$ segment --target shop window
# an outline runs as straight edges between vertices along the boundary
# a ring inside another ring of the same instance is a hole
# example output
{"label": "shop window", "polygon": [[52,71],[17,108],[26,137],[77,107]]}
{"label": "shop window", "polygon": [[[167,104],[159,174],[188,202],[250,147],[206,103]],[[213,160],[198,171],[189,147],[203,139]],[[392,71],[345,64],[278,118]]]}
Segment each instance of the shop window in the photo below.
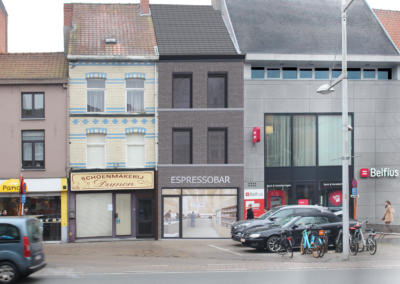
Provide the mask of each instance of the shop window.
{"label": "shop window", "polygon": [[225,75],[210,75],[209,73],[208,78],[208,108],[226,108],[227,106],[227,76]]}
{"label": "shop window", "polygon": [[375,79],[375,69],[364,69],[363,72],[363,79]]}
{"label": "shop window", "polygon": [[105,88],[106,80],[104,79],[87,79],[87,112],[105,112],[105,94],[106,86]]}
{"label": "shop window", "polygon": [[321,79],[328,80],[329,78],[329,68],[315,68],[315,79]]}
{"label": "shop window", "polygon": [[137,168],[141,168],[145,167],[145,134],[139,133],[132,133],[130,134],[126,134],[127,154],[127,167]]}
{"label": "shop window", "polygon": [[190,75],[174,75],[173,78],[173,108],[191,108],[192,106],[192,76]]}
{"label": "shop window", "polygon": [[342,73],[342,69],[333,69],[332,72],[332,79],[337,79]]}
{"label": "shop window", "polygon": [[312,69],[300,69],[300,78],[303,79],[312,79]]}
{"label": "shop window", "polygon": [[254,79],[264,79],[265,77],[265,71],[263,67],[252,67],[251,70],[251,78]]}
{"label": "shop window", "polygon": [[316,160],[316,115],[294,115],[293,118],[293,166],[315,166],[317,161]]}
{"label": "shop window", "polygon": [[225,129],[208,129],[208,164],[226,164],[227,162],[227,130]]}
{"label": "shop window", "polygon": [[297,79],[297,68],[282,68],[282,79]]}
{"label": "shop window", "polygon": [[172,145],[173,149],[173,155],[172,160],[173,164],[192,164],[192,130],[190,129],[174,129],[173,132],[173,141]]}
{"label": "shop window", "polygon": [[378,80],[391,80],[392,78],[392,70],[390,69],[378,69]]}
{"label": "shop window", "polygon": [[348,79],[351,80],[360,80],[361,78],[361,69],[357,68],[349,68],[347,69],[348,73]]}
{"label": "shop window", "polygon": [[126,79],[127,104],[127,112],[143,112],[145,111],[144,104],[144,93],[145,91],[144,86],[145,80],[143,79]]}
{"label": "shop window", "polygon": [[267,78],[272,79],[279,79],[280,77],[280,69],[267,69]]}
{"label": "shop window", "polygon": [[45,94],[42,93],[38,94],[22,94],[22,118],[44,118],[44,95]]}
{"label": "shop window", "polygon": [[0,224],[0,244],[3,243],[9,243],[20,242],[20,233],[18,228],[12,225],[8,224]]}
{"label": "shop window", "polygon": [[87,167],[90,168],[105,168],[106,162],[106,135],[102,134],[88,134],[87,137]]}
{"label": "shop window", "polygon": [[22,169],[44,169],[45,166],[44,161],[44,140],[45,136],[44,131],[22,131]]}
{"label": "shop window", "polygon": [[292,186],[290,182],[288,183],[267,183],[266,186],[265,194],[266,198],[266,206],[271,209],[272,209],[279,206],[286,205],[294,204],[292,200]]}
{"label": "shop window", "polygon": [[280,167],[291,166],[291,115],[266,115],[265,120],[265,151],[266,167]]}

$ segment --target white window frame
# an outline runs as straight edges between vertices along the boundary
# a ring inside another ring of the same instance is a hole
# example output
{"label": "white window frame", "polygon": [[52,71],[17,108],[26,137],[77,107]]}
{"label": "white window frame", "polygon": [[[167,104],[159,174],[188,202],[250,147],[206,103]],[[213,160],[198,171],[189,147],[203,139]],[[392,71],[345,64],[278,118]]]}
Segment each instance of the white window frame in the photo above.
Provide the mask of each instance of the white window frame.
{"label": "white window frame", "polygon": [[[362,72],[361,76],[361,80],[378,80],[378,68],[372,67],[368,68],[368,66],[364,66],[366,67],[361,68],[361,72]],[[368,78],[364,78],[364,70],[375,70],[375,77],[374,79]]]}
{"label": "white window frame", "polygon": [[[125,95],[125,112],[128,113],[133,114],[146,113],[146,100],[145,83],[146,85],[145,79],[135,78],[127,78],[125,81],[125,90],[126,88]],[[144,108],[143,112],[128,112],[127,105],[127,99],[128,91],[139,91],[142,90],[143,92],[143,108]],[[143,88],[127,88],[127,80],[143,80]]]}
{"label": "white window frame", "polygon": [[[96,147],[100,146],[104,146],[104,158],[105,156],[104,162],[104,166],[99,168],[107,168],[107,135],[102,133],[88,133],[86,136],[86,168],[91,168],[93,167],[88,167],[88,147],[92,146]],[[92,135],[95,134],[99,134],[104,135],[104,143],[88,143],[88,138],[87,140],[88,135]],[[98,168],[100,167],[96,167],[94,168]]]}
{"label": "white window frame", "polygon": [[[126,136],[126,167],[129,168],[131,167],[128,164],[128,147],[131,146],[144,146],[144,163],[143,167],[134,167],[137,168],[145,168],[146,166],[146,160],[147,162],[146,153],[146,133],[127,133]],[[144,135],[143,136],[143,143],[128,143],[127,135],[138,134]]]}
{"label": "white window frame", "polygon": [[[106,113],[107,99],[106,93],[107,79],[101,78],[87,78],[86,81],[86,113],[94,114],[99,113]],[[102,112],[88,112],[87,107],[88,100],[87,95],[88,97],[88,91],[103,91],[104,93],[104,111]],[[101,79],[105,80],[105,88],[88,88],[88,80],[92,80],[90,79]]]}

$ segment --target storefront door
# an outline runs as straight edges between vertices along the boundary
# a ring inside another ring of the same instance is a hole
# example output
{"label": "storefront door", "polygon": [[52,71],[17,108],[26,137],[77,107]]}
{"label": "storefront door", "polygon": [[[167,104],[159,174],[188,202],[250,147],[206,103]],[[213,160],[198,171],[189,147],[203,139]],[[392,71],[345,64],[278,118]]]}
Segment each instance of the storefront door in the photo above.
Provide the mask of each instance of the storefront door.
{"label": "storefront door", "polygon": [[312,205],[317,204],[317,200],[316,196],[318,191],[317,183],[315,182],[301,182],[297,183],[293,183],[292,187],[294,190],[292,191],[293,197],[293,201],[294,199],[296,205]]}
{"label": "storefront door", "polygon": [[147,197],[143,198],[137,198],[137,232],[137,237],[149,237],[153,236],[153,199],[150,197]]}
{"label": "storefront door", "polygon": [[116,212],[115,216],[116,222],[116,235],[119,236],[129,236],[132,234],[131,209],[131,195],[132,194],[129,193],[125,194],[115,194],[116,206]]}
{"label": "storefront door", "polygon": [[163,199],[163,238],[181,238],[180,217],[179,219],[180,211],[180,202],[181,198],[180,196],[168,197],[164,196]]}

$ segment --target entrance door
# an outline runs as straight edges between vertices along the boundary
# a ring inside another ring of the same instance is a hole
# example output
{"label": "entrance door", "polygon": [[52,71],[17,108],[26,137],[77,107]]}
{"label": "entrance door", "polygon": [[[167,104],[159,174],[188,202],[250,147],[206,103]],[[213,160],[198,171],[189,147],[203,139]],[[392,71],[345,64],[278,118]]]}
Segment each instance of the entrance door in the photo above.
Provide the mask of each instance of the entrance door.
{"label": "entrance door", "polygon": [[137,237],[152,237],[153,235],[153,200],[150,196],[145,198],[137,198]]}
{"label": "entrance door", "polygon": [[132,194],[129,193],[125,194],[117,194],[115,195],[116,199],[116,216],[115,214],[116,222],[116,235],[119,236],[131,236],[132,232],[131,219],[131,195]]}
{"label": "entrance door", "polygon": [[179,215],[180,217],[180,199],[179,195],[174,197],[163,197],[163,238],[181,238],[180,220]]}
{"label": "entrance door", "polygon": [[315,182],[303,182],[301,183],[294,183],[293,186],[294,190],[293,191],[293,199],[296,205],[314,205],[318,202],[316,196],[318,191],[317,188],[317,183]]}

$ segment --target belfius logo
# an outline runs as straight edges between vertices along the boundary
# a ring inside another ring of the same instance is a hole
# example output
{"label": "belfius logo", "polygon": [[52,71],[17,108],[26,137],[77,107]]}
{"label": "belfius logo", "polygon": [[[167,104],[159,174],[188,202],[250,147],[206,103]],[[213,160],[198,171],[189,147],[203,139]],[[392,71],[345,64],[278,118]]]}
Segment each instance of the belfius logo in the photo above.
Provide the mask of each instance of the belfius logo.
{"label": "belfius logo", "polygon": [[369,169],[367,168],[363,168],[361,169],[360,170],[360,177],[398,177],[399,175],[399,171],[397,170],[392,170],[389,168],[381,168],[380,170],[378,169],[373,168]]}

